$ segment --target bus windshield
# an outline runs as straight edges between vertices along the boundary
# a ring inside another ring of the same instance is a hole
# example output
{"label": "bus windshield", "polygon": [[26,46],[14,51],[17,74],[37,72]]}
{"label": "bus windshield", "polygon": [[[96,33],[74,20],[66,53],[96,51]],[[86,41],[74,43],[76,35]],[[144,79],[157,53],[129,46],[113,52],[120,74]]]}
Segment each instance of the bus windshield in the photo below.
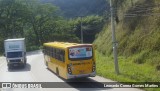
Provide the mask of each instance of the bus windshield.
{"label": "bus windshield", "polygon": [[7,58],[11,58],[22,57],[22,52],[7,52]]}
{"label": "bus windshield", "polygon": [[76,47],[72,48],[69,48],[69,59],[72,60],[83,60],[92,58],[92,54],[93,56],[92,51],[92,47]]}

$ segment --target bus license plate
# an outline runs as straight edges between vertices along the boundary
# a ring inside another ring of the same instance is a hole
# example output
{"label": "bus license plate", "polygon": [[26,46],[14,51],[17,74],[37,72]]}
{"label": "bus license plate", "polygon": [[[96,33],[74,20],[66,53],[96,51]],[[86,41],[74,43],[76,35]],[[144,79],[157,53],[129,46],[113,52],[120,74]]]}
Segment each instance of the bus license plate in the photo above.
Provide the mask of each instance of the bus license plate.
{"label": "bus license plate", "polygon": [[84,73],[84,70],[82,70],[78,72],[80,72],[80,74],[82,74]]}

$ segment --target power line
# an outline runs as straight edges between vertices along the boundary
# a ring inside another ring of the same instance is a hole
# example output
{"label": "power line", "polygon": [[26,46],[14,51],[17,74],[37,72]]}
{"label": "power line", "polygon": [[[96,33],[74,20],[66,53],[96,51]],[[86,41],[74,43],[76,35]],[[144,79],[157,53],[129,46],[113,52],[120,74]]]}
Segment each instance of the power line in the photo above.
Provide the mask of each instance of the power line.
{"label": "power line", "polygon": [[124,17],[134,17],[147,16],[160,16],[160,13],[151,13],[149,14],[125,14]]}
{"label": "power line", "polygon": [[[153,7],[149,7],[147,8],[147,7],[144,8],[144,7],[143,8],[142,7],[140,8],[139,7],[137,8],[137,7],[133,7],[133,9],[127,12],[129,12],[124,14],[124,17],[140,17],[140,16],[160,16],[160,14],[158,10],[160,10],[160,4],[157,4],[153,6],[153,5],[148,5]],[[137,10],[139,8],[139,10]],[[157,10],[157,9],[159,9]],[[157,12],[158,11],[158,12]]]}
{"label": "power line", "polygon": [[150,7],[159,6],[160,4],[156,4],[155,3],[151,4],[146,4],[134,5],[136,7]]}

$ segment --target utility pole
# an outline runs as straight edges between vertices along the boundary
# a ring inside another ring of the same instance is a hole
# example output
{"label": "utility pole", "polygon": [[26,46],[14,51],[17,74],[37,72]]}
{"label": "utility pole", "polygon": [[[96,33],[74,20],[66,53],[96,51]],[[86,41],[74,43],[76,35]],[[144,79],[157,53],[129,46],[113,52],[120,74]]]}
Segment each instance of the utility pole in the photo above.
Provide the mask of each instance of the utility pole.
{"label": "utility pole", "polygon": [[114,15],[114,11],[113,7],[112,0],[110,0],[110,4],[111,16],[111,24],[112,36],[113,50],[114,59],[115,69],[116,74],[118,75],[119,73],[118,61],[117,54],[117,44],[115,34],[115,28]]}
{"label": "utility pole", "polygon": [[83,35],[82,24],[82,15],[81,17],[81,43],[83,43]]}

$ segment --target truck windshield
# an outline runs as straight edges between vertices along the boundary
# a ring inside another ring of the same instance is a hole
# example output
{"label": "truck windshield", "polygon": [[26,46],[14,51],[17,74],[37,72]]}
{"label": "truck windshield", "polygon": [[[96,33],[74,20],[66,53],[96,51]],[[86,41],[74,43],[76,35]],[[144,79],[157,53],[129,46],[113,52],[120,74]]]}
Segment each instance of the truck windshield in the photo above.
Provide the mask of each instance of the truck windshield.
{"label": "truck windshield", "polygon": [[92,58],[92,47],[77,47],[75,48],[69,48],[69,59],[72,60],[83,60]]}
{"label": "truck windshield", "polygon": [[11,58],[22,57],[22,52],[7,52],[7,58]]}

